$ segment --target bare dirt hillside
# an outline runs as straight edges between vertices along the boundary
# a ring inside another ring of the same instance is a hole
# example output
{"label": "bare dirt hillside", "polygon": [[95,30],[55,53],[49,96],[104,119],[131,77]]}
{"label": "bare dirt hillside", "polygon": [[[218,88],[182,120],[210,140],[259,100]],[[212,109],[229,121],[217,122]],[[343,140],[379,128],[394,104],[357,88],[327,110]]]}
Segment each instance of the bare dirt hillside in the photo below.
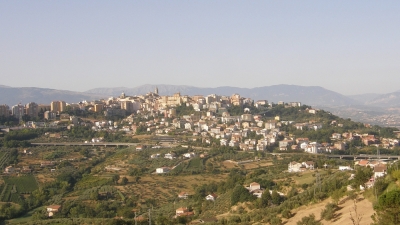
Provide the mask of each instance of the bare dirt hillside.
{"label": "bare dirt hillside", "polygon": [[[336,216],[333,220],[329,221],[322,220],[321,222],[325,225],[352,225],[352,222],[350,218],[350,210],[354,214],[354,201],[349,199],[344,201],[343,203],[339,204],[340,210],[336,211]],[[326,204],[330,202],[329,199],[319,203],[307,206],[303,206],[292,212],[296,214],[287,221],[286,225],[296,225],[297,221],[301,220],[304,217],[308,215],[313,213],[316,217],[317,220],[320,220],[320,212],[324,209]],[[360,224],[361,225],[368,225],[372,223],[371,215],[375,213],[374,212],[372,204],[369,200],[365,199],[360,196],[356,204],[358,213],[363,215]]]}

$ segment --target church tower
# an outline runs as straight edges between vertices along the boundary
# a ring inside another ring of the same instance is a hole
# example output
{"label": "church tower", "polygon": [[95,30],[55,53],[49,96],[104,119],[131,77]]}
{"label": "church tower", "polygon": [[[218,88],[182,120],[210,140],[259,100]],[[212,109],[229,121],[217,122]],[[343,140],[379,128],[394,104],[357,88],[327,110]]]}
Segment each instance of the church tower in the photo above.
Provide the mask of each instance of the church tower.
{"label": "church tower", "polygon": [[157,85],[154,92],[154,93],[158,95],[159,93]]}

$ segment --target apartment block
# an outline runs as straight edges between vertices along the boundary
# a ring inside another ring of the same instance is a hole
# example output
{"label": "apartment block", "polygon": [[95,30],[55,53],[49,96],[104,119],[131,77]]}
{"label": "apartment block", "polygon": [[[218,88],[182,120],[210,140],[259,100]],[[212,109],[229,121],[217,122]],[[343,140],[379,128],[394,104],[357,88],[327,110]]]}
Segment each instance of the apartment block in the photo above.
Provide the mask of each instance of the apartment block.
{"label": "apartment block", "polygon": [[51,101],[50,107],[50,111],[57,113],[65,111],[66,107],[66,102],[64,101],[53,101],[52,103]]}
{"label": "apartment block", "polygon": [[9,117],[10,115],[10,110],[8,105],[0,105],[0,116]]}

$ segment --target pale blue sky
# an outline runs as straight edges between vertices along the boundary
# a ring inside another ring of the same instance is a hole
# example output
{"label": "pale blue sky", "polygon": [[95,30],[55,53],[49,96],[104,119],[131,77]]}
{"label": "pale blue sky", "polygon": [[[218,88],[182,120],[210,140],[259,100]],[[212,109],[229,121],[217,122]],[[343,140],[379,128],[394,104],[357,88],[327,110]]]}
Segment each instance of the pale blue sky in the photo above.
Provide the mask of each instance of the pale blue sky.
{"label": "pale blue sky", "polygon": [[280,84],[291,84],[309,86],[321,86],[346,95],[371,92],[386,93],[399,90],[400,70],[400,1],[204,1],[147,1],[0,1],[0,85],[40,87],[82,91],[98,87],[133,87],[145,84],[172,84],[205,87],[230,86],[243,87],[256,87]]}

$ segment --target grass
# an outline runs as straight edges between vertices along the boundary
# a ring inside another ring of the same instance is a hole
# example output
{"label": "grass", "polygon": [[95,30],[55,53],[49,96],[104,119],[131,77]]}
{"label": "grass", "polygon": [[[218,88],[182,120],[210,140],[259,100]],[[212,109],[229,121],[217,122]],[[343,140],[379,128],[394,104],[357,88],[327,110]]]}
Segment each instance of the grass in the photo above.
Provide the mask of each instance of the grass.
{"label": "grass", "polygon": [[89,176],[91,175],[83,177],[77,184],[76,183],[75,189],[78,190],[90,188],[94,187],[99,186],[105,185],[110,183],[110,178],[106,178],[97,176]]}
{"label": "grass", "polygon": [[13,177],[3,177],[5,183],[11,186],[15,185],[18,193],[29,193],[39,188],[36,181],[33,175],[23,175],[25,176]]}
{"label": "grass", "polygon": [[[314,183],[316,179],[315,175],[316,171],[315,170],[312,170],[303,172],[299,173],[296,173],[298,174],[292,177],[295,182],[300,185],[305,184],[309,184]],[[319,173],[322,175],[326,172],[319,170]]]}
{"label": "grass", "polygon": [[44,209],[45,207],[43,206],[41,207],[40,207],[33,209],[20,217],[13,219],[7,221],[7,224],[20,224],[30,222],[32,221],[32,216],[36,211],[40,211]]}
{"label": "grass", "polygon": [[203,165],[203,160],[200,158],[196,158],[198,157],[194,158],[190,160],[188,165],[187,168],[188,169],[190,170],[195,169],[201,169]]}

